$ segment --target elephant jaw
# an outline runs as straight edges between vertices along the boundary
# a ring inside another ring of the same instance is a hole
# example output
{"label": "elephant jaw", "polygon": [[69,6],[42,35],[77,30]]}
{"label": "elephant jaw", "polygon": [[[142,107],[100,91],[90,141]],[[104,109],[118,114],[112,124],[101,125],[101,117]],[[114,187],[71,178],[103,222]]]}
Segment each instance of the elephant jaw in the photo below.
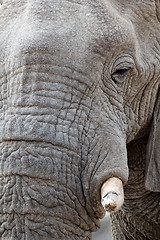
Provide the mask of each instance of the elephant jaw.
{"label": "elephant jaw", "polygon": [[124,196],[123,185],[122,181],[119,178],[113,177],[111,178],[110,178],[102,185],[101,192],[101,201],[102,205],[104,208],[106,212],[113,213],[118,211],[122,206],[124,202]]}

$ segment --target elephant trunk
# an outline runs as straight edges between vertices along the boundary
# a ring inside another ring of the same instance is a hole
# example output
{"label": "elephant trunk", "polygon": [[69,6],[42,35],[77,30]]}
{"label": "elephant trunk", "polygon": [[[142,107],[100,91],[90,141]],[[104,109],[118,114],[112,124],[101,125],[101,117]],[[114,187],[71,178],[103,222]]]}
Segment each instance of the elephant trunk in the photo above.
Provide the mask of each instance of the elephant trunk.
{"label": "elephant trunk", "polygon": [[[22,60],[23,65],[13,69],[7,84],[8,95],[2,104],[5,111],[0,128],[1,136],[1,175],[2,187],[1,208],[0,212],[4,223],[1,233],[1,239],[14,239],[16,235],[21,236],[27,234],[28,239],[90,239],[90,231],[95,231],[99,224],[97,218],[104,216],[104,210],[101,204],[100,192],[102,184],[111,177],[118,177],[125,183],[128,177],[127,157],[126,150],[125,135],[118,124],[118,120],[114,121],[110,118],[111,113],[106,117],[101,114],[105,112],[101,107],[101,100],[100,102],[101,91],[97,86],[91,83],[83,73],[73,71],[65,66],[62,72],[62,67],[53,65],[53,59],[51,59],[52,67],[47,65],[45,57],[38,59],[43,62],[39,65],[29,63],[31,56],[29,55]],[[11,231],[8,226],[12,224]],[[46,68],[49,70],[46,74]]]}
{"label": "elephant trunk", "polygon": [[80,158],[76,153],[72,152],[68,153],[68,150],[48,143],[17,141],[8,141],[1,143],[1,187],[0,208],[1,220],[0,239],[70,239],[90,239],[90,230],[95,231],[97,228],[98,224],[97,220],[91,219],[86,210],[80,176],[78,174],[78,159]]}

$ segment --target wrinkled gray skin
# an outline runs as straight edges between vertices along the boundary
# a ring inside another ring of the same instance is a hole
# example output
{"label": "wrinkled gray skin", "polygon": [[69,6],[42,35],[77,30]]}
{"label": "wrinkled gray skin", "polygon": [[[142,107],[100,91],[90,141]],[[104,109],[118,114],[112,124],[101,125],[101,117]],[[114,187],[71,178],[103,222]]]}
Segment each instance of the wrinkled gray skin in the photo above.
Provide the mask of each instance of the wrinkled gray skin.
{"label": "wrinkled gray skin", "polygon": [[[155,115],[155,123],[150,132],[150,124],[158,97],[160,66],[160,42],[159,1],[151,0],[35,0],[4,0],[0,9],[0,141],[0,182],[0,225],[0,240],[10,240],[91,239],[91,231],[96,231],[99,226],[99,219],[104,213],[100,200],[100,189],[103,182],[113,175],[119,178],[125,183],[125,203],[122,209],[117,213],[112,215],[114,239],[146,239],[157,239],[160,235],[159,198],[159,162],[157,158],[159,150],[152,152],[156,147],[155,125],[157,130],[159,116]],[[155,146],[149,146],[146,158],[146,147],[149,131],[151,135],[149,142]],[[128,181],[128,172],[130,176]]]}

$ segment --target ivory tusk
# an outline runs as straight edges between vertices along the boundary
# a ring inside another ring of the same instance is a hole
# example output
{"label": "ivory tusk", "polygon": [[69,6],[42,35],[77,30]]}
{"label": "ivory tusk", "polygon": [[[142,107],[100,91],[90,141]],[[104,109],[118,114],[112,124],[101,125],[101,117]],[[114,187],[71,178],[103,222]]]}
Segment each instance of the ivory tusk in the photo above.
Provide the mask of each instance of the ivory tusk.
{"label": "ivory tusk", "polygon": [[112,213],[117,211],[120,209],[124,202],[124,196],[123,185],[122,181],[119,178],[113,177],[111,178],[110,178],[102,185],[101,192],[101,201],[102,205],[104,208],[106,212]]}

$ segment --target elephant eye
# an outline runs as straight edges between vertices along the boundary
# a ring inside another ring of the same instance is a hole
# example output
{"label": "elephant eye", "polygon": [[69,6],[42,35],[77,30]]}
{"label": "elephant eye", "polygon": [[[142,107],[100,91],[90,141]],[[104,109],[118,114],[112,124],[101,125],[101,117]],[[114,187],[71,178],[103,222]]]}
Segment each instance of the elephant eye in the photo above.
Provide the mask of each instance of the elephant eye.
{"label": "elephant eye", "polygon": [[120,68],[122,69],[117,69],[116,71],[111,74],[111,76],[112,80],[116,82],[117,83],[121,83],[127,78],[129,70],[131,69],[129,68]]}

